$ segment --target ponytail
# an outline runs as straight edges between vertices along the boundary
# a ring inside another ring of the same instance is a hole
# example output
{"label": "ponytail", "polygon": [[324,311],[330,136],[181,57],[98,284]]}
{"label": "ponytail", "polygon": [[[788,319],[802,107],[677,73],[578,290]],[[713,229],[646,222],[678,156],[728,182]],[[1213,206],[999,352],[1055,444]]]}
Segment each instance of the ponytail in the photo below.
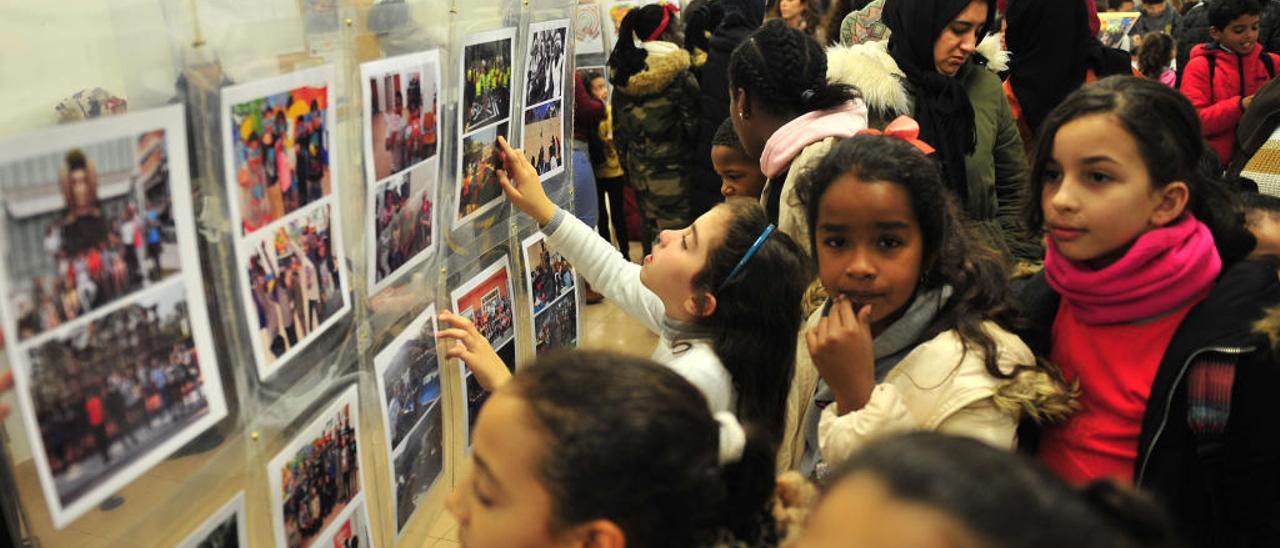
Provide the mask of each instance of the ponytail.
{"label": "ponytail", "polygon": [[771,525],[770,503],[775,489],[775,448],[765,431],[748,424],[743,427],[746,434],[746,442],[740,459],[735,462],[722,464],[719,468],[719,479],[724,486],[726,496],[721,504],[718,522],[735,540],[748,546],[776,546],[776,532]]}
{"label": "ponytail", "polygon": [[608,61],[611,83],[617,86],[625,86],[633,75],[646,69],[647,51],[636,44],[637,39],[644,42],[659,40],[681,43],[679,19],[676,15],[678,8],[671,4],[661,3],[634,8],[627,12],[619,25],[615,44]]}

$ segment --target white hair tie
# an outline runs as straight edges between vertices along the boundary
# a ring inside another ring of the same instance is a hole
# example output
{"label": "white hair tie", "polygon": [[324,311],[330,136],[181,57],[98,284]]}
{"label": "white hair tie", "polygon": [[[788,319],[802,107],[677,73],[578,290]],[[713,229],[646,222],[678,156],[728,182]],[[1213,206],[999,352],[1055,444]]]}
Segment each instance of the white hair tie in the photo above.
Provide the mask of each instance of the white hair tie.
{"label": "white hair tie", "polygon": [[737,462],[742,458],[746,443],[746,433],[734,414],[722,411],[712,415],[719,424],[719,462],[721,466]]}

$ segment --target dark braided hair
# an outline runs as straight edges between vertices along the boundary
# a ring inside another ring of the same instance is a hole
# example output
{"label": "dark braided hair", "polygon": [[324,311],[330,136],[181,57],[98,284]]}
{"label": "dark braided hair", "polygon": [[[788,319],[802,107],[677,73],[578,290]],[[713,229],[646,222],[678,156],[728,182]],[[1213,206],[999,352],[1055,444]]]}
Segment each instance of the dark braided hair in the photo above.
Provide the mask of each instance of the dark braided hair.
{"label": "dark braided hair", "polygon": [[731,118],[726,118],[719,127],[713,137],[711,143],[712,146],[723,146],[746,152],[732,124]]}
{"label": "dark braided hair", "polygon": [[766,22],[735,49],[731,57],[728,69],[731,90],[742,89],[757,100],[758,106],[778,116],[794,115],[833,108],[860,96],[855,87],[827,81],[827,59],[824,51],[817,41],[802,31],[790,28],[783,20],[775,19]]}
{"label": "dark braided hair", "polygon": [[646,69],[647,50],[636,46],[636,40],[645,40],[661,25],[665,15],[668,19],[668,24],[657,39],[683,45],[683,40],[679,16],[673,12],[668,14],[669,7],[666,3],[649,5],[631,9],[619,24],[616,43],[608,61],[610,80],[615,86],[625,86],[633,75]]}

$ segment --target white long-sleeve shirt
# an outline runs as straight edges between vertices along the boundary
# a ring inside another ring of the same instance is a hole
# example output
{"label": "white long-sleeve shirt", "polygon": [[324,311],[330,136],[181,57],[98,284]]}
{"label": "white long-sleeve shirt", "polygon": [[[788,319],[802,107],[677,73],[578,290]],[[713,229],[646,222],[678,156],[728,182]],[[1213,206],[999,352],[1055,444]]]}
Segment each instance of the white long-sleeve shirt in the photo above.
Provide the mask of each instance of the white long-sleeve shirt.
{"label": "white long-sleeve shirt", "polygon": [[735,412],[737,397],[731,376],[706,340],[696,339],[674,343],[670,342],[680,324],[666,316],[664,304],[659,297],[643,285],[640,279],[641,266],[625,259],[611,244],[600,238],[594,230],[563,210],[558,208],[552,219],[543,229],[549,245],[561,253],[595,289],[660,337],[657,347],[651,357],[654,361],[667,366],[690,382],[704,394],[713,412],[726,411]]}

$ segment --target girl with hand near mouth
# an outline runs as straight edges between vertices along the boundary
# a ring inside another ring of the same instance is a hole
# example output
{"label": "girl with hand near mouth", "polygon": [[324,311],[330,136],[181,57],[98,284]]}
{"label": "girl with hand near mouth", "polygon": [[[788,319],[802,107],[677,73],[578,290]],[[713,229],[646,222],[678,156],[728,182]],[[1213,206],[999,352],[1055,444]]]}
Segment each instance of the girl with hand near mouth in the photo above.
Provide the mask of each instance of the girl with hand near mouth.
{"label": "girl with hand near mouth", "polygon": [[1008,295],[1008,270],[997,254],[974,239],[933,161],[903,138],[860,134],[837,144],[800,186],[822,285],[831,299],[807,320],[796,368],[815,369],[822,379],[806,384],[798,381],[792,395],[807,403],[802,422],[789,422],[784,445],[793,449],[783,455],[806,476],[824,477],[826,467],[838,465],[872,439],[897,431],[930,430],[976,438],[998,447],[1013,449],[1020,416],[1043,419],[1068,412],[1070,397],[1038,363],[1026,345],[1007,330],[1013,320]]}
{"label": "girl with hand near mouth", "polygon": [[[796,336],[802,320],[801,298],[811,278],[807,257],[798,244],[766,222],[763,210],[753,200],[737,199],[718,205],[682,230],[665,230],[641,266],[627,260],[592,229],[556,206],[546,195],[537,173],[524,155],[499,138],[505,169],[499,171],[499,181],[511,203],[540,224],[550,246],[560,252],[594,288],[661,337],[652,358],[677,372],[702,391],[714,412],[726,411],[760,426],[774,444],[782,432],[786,400],[794,367]],[[446,353],[449,357],[463,359],[487,389],[495,389],[509,376],[482,336],[462,316],[447,314],[440,318],[451,327],[440,335],[461,342]]]}
{"label": "girl with hand near mouth", "polygon": [[1280,378],[1267,335],[1256,331],[1267,307],[1280,302],[1280,285],[1271,266],[1244,260],[1256,242],[1246,228],[1237,195],[1198,165],[1205,151],[1195,110],[1183,96],[1156,81],[1114,76],[1072,93],[1046,120],[1037,149],[1032,190],[1039,206],[1027,205],[1026,226],[1042,227],[1048,236],[1046,268],[1021,291],[1028,327],[1022,338],[1041,355],[1050,358],[1081,391],[1080,408],[1069,420],[1041,431],[1036,452],[1045,465],[1072,484],[1110,477],[1149,492],[1170,511],[1187,546],[1276,545],[1277,524],[1280,439],[1274,434],[1274,389]]}

